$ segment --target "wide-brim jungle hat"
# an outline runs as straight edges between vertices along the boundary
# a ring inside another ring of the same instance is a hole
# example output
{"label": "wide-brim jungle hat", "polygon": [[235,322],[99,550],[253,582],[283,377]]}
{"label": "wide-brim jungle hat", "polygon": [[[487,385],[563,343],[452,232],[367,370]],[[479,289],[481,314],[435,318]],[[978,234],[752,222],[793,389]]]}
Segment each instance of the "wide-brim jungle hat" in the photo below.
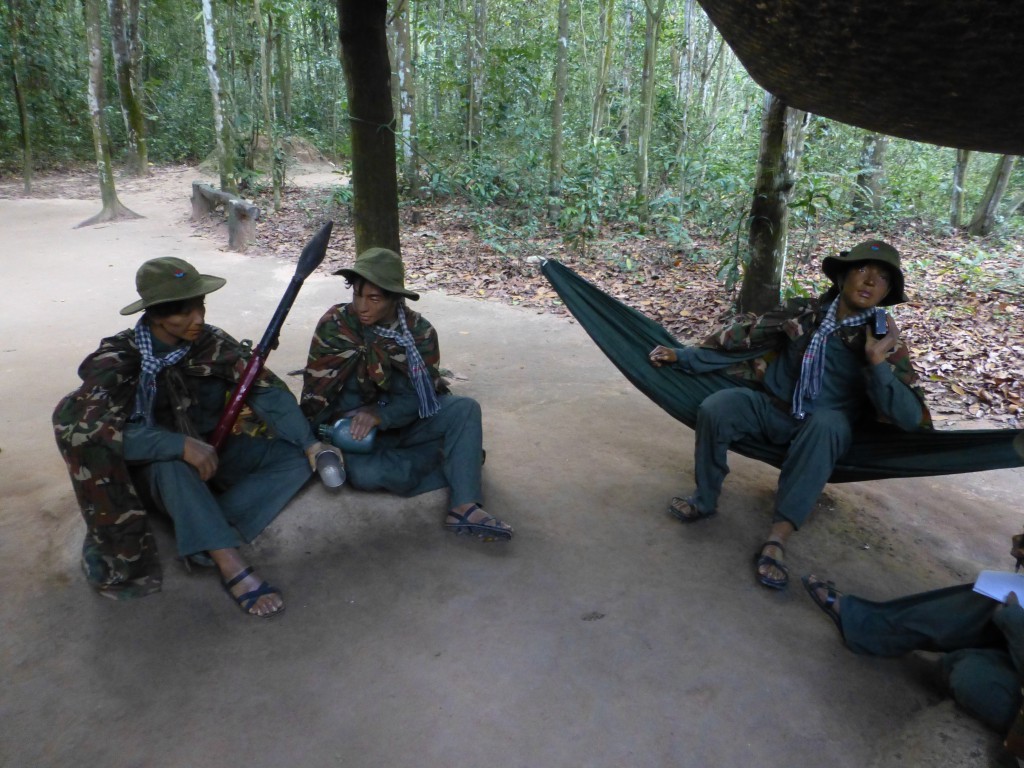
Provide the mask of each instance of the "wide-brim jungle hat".
{"label": "wide-brim jungle hat", "polygon": [[879,306],[890,306],[908,301],[904,291],[905,280],[900,264],[900,255],[894,247],[880,240],[870,240],[859,244],[848,251],[843,251],[837,256],[829,256],[823,260],[822,269],[826,276],[836,285],[841,273],[854,264],[870,261],[885,263],[892,271],[894,280],[889,292],[879,303]]}
{"label": "wide-brim jungle hat", "polygon": [[175,257],[160,257],[145,262],[136,272],[136,288],[141,298],[120,310],[121,315],[130,315],[157,304],[200,297],[217,290],[225,285],[226,279],[215,276],[200,274],[190,263]]}
{"label": "wide-brim jungle hat", "polygon": [[401,295],[417,301],[420,294],[406,289],[404,285],[404,265],[400,256],[392,250],[380,247],[372,247],[359,254],[352,267],[339,269],[334,274],[345,276],[351,283],[360,278],[368,281],[388,292]]}

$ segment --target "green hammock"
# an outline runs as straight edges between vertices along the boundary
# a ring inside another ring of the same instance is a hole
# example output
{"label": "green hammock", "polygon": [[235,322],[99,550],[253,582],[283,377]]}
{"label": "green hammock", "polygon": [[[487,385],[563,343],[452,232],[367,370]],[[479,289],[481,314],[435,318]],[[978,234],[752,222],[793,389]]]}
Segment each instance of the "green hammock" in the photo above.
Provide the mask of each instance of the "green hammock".
{"label": "green hammock", "polygon": [[[673,368],[651,366],[647,355],[656,345],[681,346],[666,330],[644,315],[612,298],[559,262],[548,259],[541,268],[569,310],[605,354],[634,385],[672,416],[693,429],[698,407],[705,397],[722,388],[737,386],[738,381],[724,374],[689,375]],[[893,426],[872,423],[857,427],[853,445],[836,466],[830,481],[834,483],[878,479],[940,475],[1019,467],[1024,463],[1011,444],[1023,430],[1003,429],[904,432]],[[785,447],[744,440],[732,444],[732,451],[780,467],[785,454]]]}

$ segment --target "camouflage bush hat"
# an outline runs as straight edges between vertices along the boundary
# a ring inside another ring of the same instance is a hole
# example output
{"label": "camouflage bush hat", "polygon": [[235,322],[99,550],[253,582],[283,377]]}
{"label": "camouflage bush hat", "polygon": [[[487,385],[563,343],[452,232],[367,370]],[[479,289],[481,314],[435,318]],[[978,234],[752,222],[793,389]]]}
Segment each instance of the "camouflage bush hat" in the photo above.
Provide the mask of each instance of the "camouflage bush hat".
{"label": "camouflage bush hat", "polygon": [[420,294],[406,289],[404,285],[404,265],[400,256],[393,251],[382,247],[372,247],[359,254],[352,267],[339,269],[333,274],[345,276],[351,282],[361,278],[366,280],[386,291],[404,296],[417,301]]}
{"label": "camouflage bush hat", "polygon": [[141,298],[120,310],[121,315],[130,315],[157,304],[199,297],[217,290],[225,285],[226,279],[214,276],[200,274],[190,263],[175,257],[162,257],[146,261],[136,272],[136,287]]}
{"label": "camouflage bush hat", "polygon": [[908,301],[904,291],[905,280],[900,265],[900,256],[895,248],[881,240],[870,240],[861,243],[848,251],[843,251],[836,257],[827,257],[823,260],[822,269],[826,276],[836,285],[840,273],[844,272],[850,265],[870,261],[875,261],[883,263],[890,267],[893,273],[894,280],[889,292],[879,304],[879,306],[890,306]]}

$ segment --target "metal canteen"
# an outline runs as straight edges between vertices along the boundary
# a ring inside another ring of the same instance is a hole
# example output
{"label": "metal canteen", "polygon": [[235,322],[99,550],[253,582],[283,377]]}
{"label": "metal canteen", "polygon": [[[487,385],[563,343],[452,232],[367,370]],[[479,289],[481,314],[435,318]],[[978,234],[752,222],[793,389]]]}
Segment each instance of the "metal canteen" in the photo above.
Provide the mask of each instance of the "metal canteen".
{"label": "metal canteen", "polygon": [[351,418],[346,417],[338,420],[332,424],[325,424],[320,426],[319,431],[320,438],[329,442],[345,453],[366,454],[372,451],[377,431],[376,427],[372,428],[367,436],[360,440],[353,439],[351,432]]}

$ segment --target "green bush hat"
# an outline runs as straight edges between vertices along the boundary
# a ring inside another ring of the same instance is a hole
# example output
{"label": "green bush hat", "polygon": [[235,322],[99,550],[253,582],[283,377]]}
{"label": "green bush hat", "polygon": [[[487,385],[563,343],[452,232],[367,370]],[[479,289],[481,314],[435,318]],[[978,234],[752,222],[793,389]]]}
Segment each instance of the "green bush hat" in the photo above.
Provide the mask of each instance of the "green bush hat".
{"label": "green bush hat", "polygon": [[386,291],[404,296],[417,301],[420,294],[406,289],[404,285],[404,267],[401,257],[393,251],[382,247],[372,247],[359,254],[352,267],[339,269],[333,274],[345,276],[350,282],[360,278],[364,279]]}
{"label": "green bush hat", "polygon": [[161,257],[146,261],[136,272],[136,287],[141,298],[120,310],[121,315],[130,315],[157,304],[200,297],[217,290],[225,285],[226,279],[214,276],[200,274],[190,263],[175,257]]}
{"label": "green bush hat", "polygon": [[899,253],[894,247],[880,240],[869,240],[859,244],[848,251],[841,251],[837,257],[827,257],[823,260],[822,269],[826,276],[836,285],[839,274],[850,265],[870,261],[877,261],[885,264],[893,270],[894,282],[888,294],[879,302],[879,306],[890,306],[908,301],[904,291],[904,276],[901,269]]}

